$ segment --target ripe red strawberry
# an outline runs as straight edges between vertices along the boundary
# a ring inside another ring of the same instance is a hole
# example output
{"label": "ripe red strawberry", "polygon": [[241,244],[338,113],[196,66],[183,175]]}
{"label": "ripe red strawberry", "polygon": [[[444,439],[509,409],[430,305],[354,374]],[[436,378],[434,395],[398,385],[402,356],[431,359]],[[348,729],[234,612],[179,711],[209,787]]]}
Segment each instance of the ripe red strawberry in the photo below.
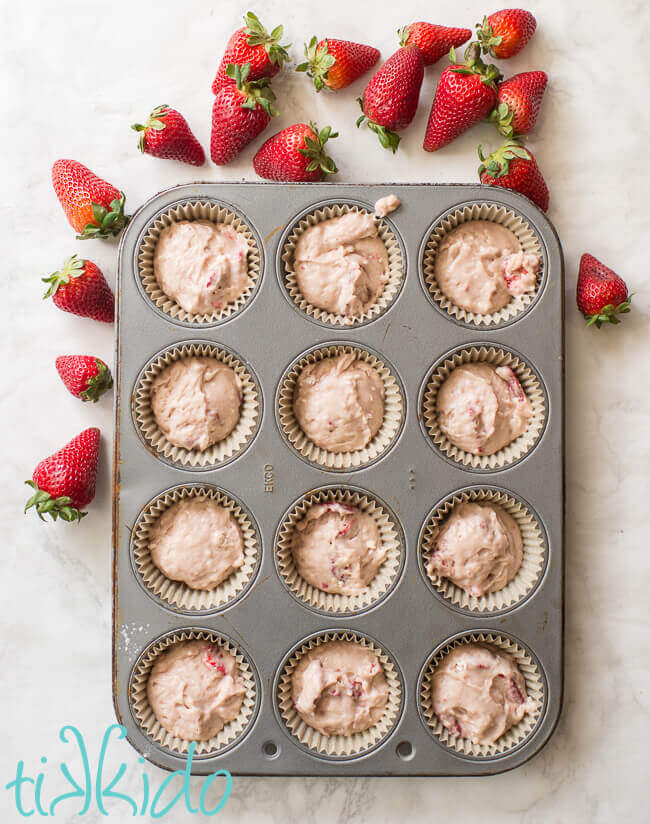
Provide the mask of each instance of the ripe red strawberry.
{"label": "ripe red strawberry", "polygon": [[81,510],[93,500],[95,493],[100,433],[99,429],[93,427],[83,431],[61,449],[39,463],[35,469],[31,481],[25,482],[36,491],[27,502],[24,512],[34,506],[42,521],[48,514],[55,522],[58,517],[66,521],[81,520],[87,513]]}
{"label": "ripe red strawberry", "polygon": [[485,159],[481,145],[478,150],[479,156],[482,162],[478,169],[480,182],[515,190],[527,196],[544,211],[548,210],[549,202],[549,193],[547,185],[531,152],[514,139],[507,139],[499,149]]}
{"label": "ripe red strawberry", "polygon": [[604,323],[618,324],[620,320],[616,315],[629,313],[631,306],[631,296],[624,281],[616,273],[590,254],[586,253],[581,256],[577,286],[577,305],[587,321],[587,326],[594,325],[598,328]]}
{"label": "ripe red strawberry", "polygon": [[324,86],[332,90],[339,90],[351,84],[377,63],[380,55],[379,50],[370,46],[349,41],[329,38],[318,41],[314,35],[309,43],[304,45],[304,52],[307,60],[296,67],[297,72],[306,72],[308,76],[313,78],[316,90],[320,91]]}
{"label": "ripe red strawberry", "polygon": [[77,255],[73,255],[66,260],[62,269],[41,280],[50,285],[43,298],[52,297],[56,306],[64,311],[101,321],[111,323],[114,319],[114,296],[100,269],[91,261],[77,258]]}
{"label": "ripe red strawberry", "polygon": [[250,68],[249,63],[243,66],[231,65],[227,67],[227,76],[233,78],[235,82],[221,88],[214,100],[212,114],[211,157],[214,163],[221,165],[227,164],[249,143],[266,128],[272,117],[278,113],[273,104],[276,97],[268,85],[268,79],[251,82],[247,81]]}
{"label": "ripe red strawberry", "polygon": [[278,26],[269,34],[253,12],[248,12],[244,17],[245,26],[234,33],[229,41],[212,85],[212,91],[216,95],[223,86],[231,83],[226,71],[229,64],[242,66],[246,63],[250,64],[249,81],[275,76],[289,56],[287,50],[288,46],[278,44],[283,35],[283,26]]}
{"label": "ripe red strawberry", "polygon": [[504,136],[509,137],[528,134],[535,127],[547,83],[547,74],[542,71],[533,71],[518,74],[498,85],[497,94],[497,105],[490,115],[490,119]]}
{"label": "ripe red strawberry", "polygon": [[395,132],[405,129],[409,125],[416,113],[424,72],[424,64],[422,54],[416,46],[408,45],[397,50],[371,78],[359,102],[363,113],[357,121],[357,128],[367,119],[369,128],[376,133],[381,145],[395,153],[401,139]]}
{"label": "ripe red strawberry", "polygon": [[450,55],[451,65],[442,72],[433,101],[423,144],[425,151],[435,151],[451,142],[469,128],[485,118],[494,107],[497,97],[496,84],[500,76],[498,69],[492,65],[486,65],[481,59],[478,44],[474,42],[465,50],[465,64],[456,63],[455,50],[451,48]]}
{"label": "ripe red strawberry", "polygon": [[134,124],[130,127],[140,133],[138,144],[140,151],[159,158],[176,160],[197,166],[202,166],[205,161],[205,155],[203,149],[191,130],[185,118],[176,110],[165,104],[154,108],[145,124]]}
{"label": "ripe red strawberry", "polygon": [[55,362],[56,368],[66,388],[76,397],[84,401],[90,401],[97,402],[102,394],[113,386],[112,374],[105,362],[93,356],[82,355],[58,356]]}
{"label": "ripe red strawberry", "polygon": [[458,47],[470,40],[472,33],[470,29],[444,26],[423,22],[415,22],[398,30],[401,46],[413,45],[421,50],[425,67],[434,64],[442,57],[448,54],[451,48]]}
{"label": "ripe red strawberry", "polygon": [[73,160],[62,159],[56,161],[52,168],[52,180],[55,192],[78,239],[103,238],[119,234],[130,218],[124,214],[125,195],[109,183],[98,177],[81,163]]}
{"label": "ripe red strawberry", "polygon": [[477,26],[477,37],[482,47],[484,53],[489,53],[493,58],[504,59],[512,57],[520,52],[527,44],[534,34],[536,27],[536,19],[530,12],[520,9],[506,9],[492,14],[484,18],[481,24]]}
{"label": "ripe red strawberry", "polygon": [[305,182],[314,182],[322,180],[326,175],[335,174],[338,170],[333,160],[326,153],[324,147],[327,140],[339,137],[328,125],[319,131],[314,122],[308,123],[299,123],[282,130],[267,140],[258,151],[253,160],[253,165],[256,172],[262,178],[278,181]]}

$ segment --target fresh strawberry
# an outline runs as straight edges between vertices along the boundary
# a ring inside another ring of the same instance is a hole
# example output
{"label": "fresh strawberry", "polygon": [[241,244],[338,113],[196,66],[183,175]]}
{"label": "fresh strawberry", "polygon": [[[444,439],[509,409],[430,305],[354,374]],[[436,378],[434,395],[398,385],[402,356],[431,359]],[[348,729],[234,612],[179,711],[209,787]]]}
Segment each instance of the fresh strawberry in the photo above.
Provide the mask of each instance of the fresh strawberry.
{"label": "fresh strawberry", "polygon": [[113,386],[112,374],[105,362],[93,356],[81,355],[73,355],[71,356],[60,356],[55,359],[56,368],[66,388],[76,397],[84,401],[90,401],[97,402],[102,394]]}
{"label": "fresh strawberry", "polygon": [[518,74],[498,85],[497,94],[497,106],[490,114],[490,119],[504,136],[509,137],[528,134],[535,127],[547,83],[547,74],[542,71],[532,71]]}
{"label": "fresh strawberry", "polygon": [[100,269],[91,261],[77,258],[77,255],[73,255],[66,260],[62,269],[41,280],[50,285],[43,298],[52,297],[56,306],[64,311],[101,321],[111,323],[114,319],[114,296]]}
{"label": "fresh strawberry", "polygon": [[624,281],[616,273],[590,254],[586,253],[581,256],[577,286],[577,305],[587,321],[587,326],[594,325],[598,328],[604,323],[618,324],[621,320],[616,315],[629,313],[631,306],[631,296]]}
{"label": "fresh strawberry", "polygon": [[98,177],[81,163],[73,160],[62,159],[56,161],[52,168],[52,180],[54,189],[70,223],[77,233],[77,239],[103,238],[119,234],[128,222],[129,217],[124,214],[125,195],[109,183]]}
{"label": "fresh strawberry", "polygon": [[307,123],[299,123],[284,129],[271,137],[260,147],[253,160],[254,169],[260,177],[276,181],[309,182],[321,181],[326,175],[335,174],[338,170],[333,160],[326,153],[324,148],[327,141],[338,136],[328,125],[319,131],[314,122]]}
{"label": "fresh strawberry", "polygon": [[498,69],[493,65],[487,65],[480,59],[480,47],[474,42],[465,50],[465,64],[457,64],[454,48],[450,52],[450,61],[453,63],[442,72],[433,101],[424,140],[423,146],[426,151],[435,151],[453,141],[462,133],[486,117],[495,105],[497,97],[496,84],[500,77]]}
{"label": "fresh strawberry", "polygon": [[448,54],[451,48],[458,47],[470,40],[472,33],[470,29],[444,26],[423,22],[416,22],[397,30],[401,46],[413,45],[421,50],[425,67],[434,64],[442,57]]}
{"label": "fresh strawberry", "polygon": [[360,77],[378,62],[380,54],[379,50],[370,46],[349,41],[329,38],[318,41],[314,35],[309,43],[304,45],[304,52],[307,60],[296,67],[296,71],[305,72],[313,79],[316,90],[320,91],[324,86],[331,90],[339,90],[348,86]]}
{"label": "fresh strawberry", "polygon": [[68,522],[79,520],[88,513],[81,510],[93,500],[95,493],[99,448],[100,430],[93,427],[83,431],[61,449],[39,463],[35,469],[31,481],[25,482],[36,491],[27,502],[24,512],[34,506],[42,521],[48,514],[55,522],[58,517]]}
{"label": "fresh strawberry", "polygon": [[481,162],[478,172],[481,182],[515,190],[527,196],[544,211],[548,210],[549,202],[549,193],[547,185],[531,152],[514,139],[507,139],[499,149],[486,158],[480,145],[478,151]]}
{"label": "fresh strawberry", "polygon": [[253,12],[248,12],[244,17],[245,26],[234,33],[229,41],[212,85],[212,91],[216,95],[223,86],[231,84],[226,69],[231,64],[243,67],[247,62],[250,66],[249,81],[258,80],[275,76],[289,56],[287,50],[288,46],[278,44],[283,35],[283,26],[278,26],[269,34]]}
{"label": "fresh strawberry", "polygon": [[191,130],[185,118],[176,110],[165,104],[154,108],[145,124],[133,124],[131,128],[140,133],[138,144],[140,151],[158,158],[171,159],[197,166],[202,166],[205,161],[205,155],[203,149]]}
{"label": "fresh strawberry", "polygon": [[484,18],[481,24],[477,25],[477,37],[482,47],[484,53],[489,53],[492,57],[500,59],[507,59],[517,54],[525,47],[532,37],[536,28],[536,19],[530,12],[520,9],[505,9],[492,14]]}
{"label": "fresh strawberry", "polygon": [[381,145],[395,154],[401,138],[395,132],[405,129],[409,125],[416,113],[424,72],[424,64],[421,51],[415,46],[409,45],[397,50],[372,77],[359,101],[363,114],[357,121],[357,128],[367,119],[369,128],[376,133]]}
{"label": "fresh strawberry", "polygon": [[278,113],[273,104],[276,97],[268,85],[268,79],[250,82],[248,80],[250,65],[245,63],[242,67],[230,64],[227,68],[227,76],[232,78],[235,82],[221,88],[214,100],[212,114],[211,157],[214,163],[221,165],[227,164],[249,143],[266,128],[272,117]]}

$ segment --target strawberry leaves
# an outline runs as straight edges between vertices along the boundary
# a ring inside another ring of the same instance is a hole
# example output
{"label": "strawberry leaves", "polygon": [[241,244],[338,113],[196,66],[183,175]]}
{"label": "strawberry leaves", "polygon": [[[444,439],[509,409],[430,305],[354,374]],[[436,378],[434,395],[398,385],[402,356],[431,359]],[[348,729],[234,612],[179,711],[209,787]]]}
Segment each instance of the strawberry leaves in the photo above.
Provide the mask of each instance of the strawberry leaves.
{"label": "strawberry leaves", "polygon": [[69,522],[80,521],[87,513],[79,510],[72,505],[72,499],[68,496],[61,496],[54,498],[47,492],[40,489],[36,483],[32,480],[28,480],[24,482],[35,490],[34,494],[28,499],[24,509],[25,514],[30,508],[34,507],[38,516],[42,521],[46,521],[46,516],[50,516],[54,522],[60,517],[63,521]]}
{"label": "strawberry leaves", "polygon": [[387,128],[368,119],[364,112],[362,98],[357,99],[363,114],[357,119],[356,124],[358,129],[366,120],[368,128],[376,134],[382,147],[390,150],[394,155],[399,147],[400,140],[400,136],[395,132]]}
{"label": "strawberry leaves", "polygon": [[628,314],[631,310],[631,305],[632,293],[625,300],[617,305],[611,303],[602,307],[599,313],[591,315],[585,314],[583,316],[587,322],[586,325],[588,327],[594,325],[599,329],[603,323],[609,323],[614,325],[619,324],[622,320],[616,315],[623,314]]}
{"label": "strawberry leaves", "polygon": [[505,176],[509,173],[510,163],[514,158],[519,158],[525,160],[530,160],[531,156],[527,149],[515,138],[510,138],[504,142],[500,148],[487,157],[484,156],[482,144],[478,146],[478,155],[481,162],[478,171],[479,175],[486,171],[487,173],[496,178]]}
{"label": "strawberry leaves", "polygon": [[325,175],[338,173],[338,169],[333,159],[326,152],[324,148],[327,141],[338,137],[338,132],[333,132],[331,126],[326,126],[319,131],[315,123],[310,121],[309,125],[315,137],[304,136],[305,147],[298,150],[303,156],[310,159],[310,162],[306,168],[306,172],[312,172],[319,168]]}
{"label": "strawberry leaves", "polygon": [[65,260],[64,264],[61,270],[56,272],[49,276],[41,279],[45,283],[51,284],[42,299],[46,299],[52,296],[62,284],[70,283],[70,279],[82,276],[84,272],[86,261],[78,258],[76,253]]}
{"label": "strawberry leaves", "polygon": [[91,206],[93,214],[94,223],[88,223],[80,233],[75,236],[79,239],[108,238],[119,234],[129,221],[130,217],[124,213],[125,199],[124,193],[120,191],[120,198],[112,200],[108,209],[101,205],[91,201]]}
{"label": "strawberry leaves", "polygon": [[269,34],[259,19],[254,13],[249,11],[244,17],[245,26],[244,30],[247,36],[248,45],[253,46],[262,45],[268,54],[270,62],[281,67],[288,59],[289,55],[287,50],[291,44],[284,46],[279,43],[283,35],[283,26],[280,25],[274,28]]}
{"label": "strawberry leaves", "polygon": [[244,95],[244,99],[241,104],[242,108],[254,110],[258,104],[270,117],[278,115],[278,111],[273,104],[276,97],[269,84],[269,78],[265,78],[255,81],[247,81],[252,67],[248,62],[241,66],[234,64],[229,64],[226,68],[226,76],[234,80],[237,87]]}
{"label": "strawberry leaves", "polygon": [[313,36],[308,44],[305,44],[304,49],[305,56],[307,60],[296,67],[296,72],[304,72],[313,79],[316,91],[321,91],[325,85],[325,80],[327,79],[328,71],[336,62],[334,56],[329,53],[328,46],[326,40],[319,48],[317,37]]}
{"label": "strawberry leaves", "polygon": [[166,125],[164,121],[169,107],[166,103],[154,108],[149,117],[144,125],[138,123],[130,125],[133,130],[140,133],[139,135],[138,148],[143,154],[145,150],[145,130],[150,129],[157,131],[162,131]]}

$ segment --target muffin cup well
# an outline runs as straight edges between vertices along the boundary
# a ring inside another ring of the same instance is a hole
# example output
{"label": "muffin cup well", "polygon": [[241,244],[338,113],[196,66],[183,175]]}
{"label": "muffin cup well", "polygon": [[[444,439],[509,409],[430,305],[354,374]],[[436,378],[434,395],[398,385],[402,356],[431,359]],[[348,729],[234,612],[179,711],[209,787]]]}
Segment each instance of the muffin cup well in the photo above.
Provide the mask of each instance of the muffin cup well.
{"label": "muffin cup well", "polygon": [[[261,279],[262,257],[261,246],[256,234],[246,220],[231,208],[223,204],[209,201],[192,201],[177,204],[156,216],[144,233],[137,252],[137,276],[141,290],[157,309],[172,319],[185,325],[201,327],[216,325],[237,315],[252,299],[256,292]],[[154,254],[161,232],[173,223],[195,220],[207,220],[217,224],[230,226],[245,238],[248,245],[248,284],[243,293],[234,301],[227,304],[220,310],[205,314],[190,313],[184,309],[173,299],[163,292],[154,274]]]}
{"label": "muffin cup well", "polygon": [[[285,657],[276,680],[275,692],[276,708],[281,719],[288,731],[303,747],[315,752],[322,757],[330,759],[344,759],[359,756],[379,746],[388,738],[400,717],[403,705],[403,689],[402,678],[392,657],[367,636],[356,632],[344,630],[329,630],[320,633],[300,643]],[[303,655],[321,644],[336,640],[352,641],[376,654],[382,666],[389,689],[389,693],[383,716],[376,724],[367,730],[347,736],[341,735],[324,735],[306,723],[294,709],[292,691],[292,676],[295,668]]]}
{"label": "muffin cup well", "polygon": [[[464,205],[445,213],[430,229],[421,254],[421,274],[427,294],[435,306],[457,321],[471,327],[478,327],[494,329],[510,323],[525,313],[532,305],[541,291],[545,276],[545,259],[540,238],[533,226],[520,214],[502,205],[482,202]],[[509,303],[499,311],[489,314],[475,313],[457,306],[440,289],[435,276],[435,261],[440,244],[444,237],[459,225],[476,220],[493,222],[503,226],[513,232],[525,253],[538,256],[541,263],[537,279],[535,290],[519,296],[513,296]]]}
{"label": "muffin cup well", "polygon": [[[529,652],[513,638],[490,631],[474,631],[446,642],[427,661],[421,674],[418,689],[419,709],[427,728],[440,743],[460,754],[479,759],[506,755],[521,745],[534,731],[542,717],[547,699],[545,682],[538,665]],[[497,648],[513,657],[525,681],[528,696],[534,703],[534,708],[525,714],[522,720],[511,728],[492,744],[477,744],[464,737],[454,735],[443,726],[433,710],[431,693],[432,677],[436,667],[453,648],[470,643],[479,643]]]}
{"label": "muffin cup well", "polygon": [[[277,570],[286,587],[299,601],[320,612],[341,615],[357,614],[381,602],[392,590],[398,581],[404,562],[404,537],[396,517],[386,505],[372,494],[360,489],[343,487],[323,487],[301,497],[284,516],[277,530],[275,544],[275,557]],[[365,592],[355,595],[347,595],[324,592],[309,584],[300,574],[294,562],[292,550],[292,538],[296,524],[302,520],[311,506],[327,502],[335,502],[357,507],[375,520],[380,534],[382,546],[386,552],[386,558]]]}
{"label": "muffin cup well", "polygon": [[[546,534],[539,518],[528,504],[505,490],[487,487],[479,487],[458,491],[448,496],[429,513],[420,533],[418,551],[421,572],[431,588],[453,606],[468,613],[479,613],[488,614],[506,611],[520,604],[532,593],[539,583],[546,568],[548,551]],[[456,507],[463,503],[493,504],[500,507],[513,518],[520,530],[523,546],[523,557],[521,567],[513,579],[502,589],[479,597],[471,595],[447,578],[428,573],[428,562],[438,530]]]}
{"label": "muffin cup well", "polygon": [[209,757],[219,754],[240,741],[250,728],[257,712],[260,696],[257,678],[250,659],[226,637],[206,629],[192,628],[173,632],[152,642],[139,657],[132,671],[128,691],[132,714],[143,733],[157,745],[173,754],[185,756],[191,742],[173,735],[160,724],[155,715],[147,697],[147,684],[153,666],[160,655],[176,644],[184,641],[201,640],[218,646],[235,657],[247,690],[240,711],[236,718],[226,724],[218,734],[210,739],[196,742],[196,757]]}
{"label": "muffin cup well", "polygon": [[[224,465],[240,455],[250,445],[258,430],[262,412],[262,398],[257,379],[251,369],[239,356],[222,346],[218,346],[200,341],[190,341],[180,344],[175,344],[158,353],[146,364],[136,381],[132,401],[133,416],[137,431],[148,449],[163,461],[186,469],[209,470]],[[168,441],[156,422],[151,405],[151,388],[154,380],[164,369],[177,361],[189,357],[211,357],[233,369],[240,379],[242,396],[239,422],[227,437],[204,450],[190,450],[175,445]]]}
{"label": "muffin cup well", "polygon": [[[462,346],[444,356],[435,364],[426,377],[421,391],[420,404],[421,424],[431,443],[444,457],[472,471],[497,471],[518,462],[532,451],[539,441],[545,429],[548,411],[546,394],[540,377],[519,355],[500,347],[487,344],[477,344],[473,346]],[[512,369],[532,406],[532,414],[525,432],[509,444],[491,455],[475,455],[459,448],[442,431],[439,424],[437,410],[437,398],[441,386],[454,369],[462,364],[485,363],[494,367],[507,366]]]}
{"label": "muffin cup well", "polygon": [[[261,543],[258,529],[252,517],[242,504],[225,491],[213,486],[196,484],[179,486],[164,491],[149,502],[137,518],[131,534],[131,546],[133,565],[143,586],[153,597],[174,609],[189,613],[209,612],[228,607],[242,596],[250,587],[255,577],[261,557]],[[154,564],[149,547],[150,530],[166,510],[176,503],[184,500],[212,500],[229,511],[239,526],[243,542],[244,564],[226,579],[211,590],[197,590],[180,581],[171,580]]]}
{"label": "muffin cup well", "polygon": [[[396,441],[402,429],[405,417],[406,405],[404,390],[394,368],[383,358],[368,348],[344,343],[318,345],[297,358],[283,374],[278,388],[276,411],[280,431],[288,444],[309,463],[334,472],[344,472],[362,468],[376,461],[388,453]],[[375,369],[382,379],[384,386],[384,418],[380,428],[372,440],[362,449],[346,452],[336,453],[319,447],[307,437],[299,425],[294,412],[294,397],[299,375],[305,367],[329,357],[336,357],[344,354],[352,354]]]}
{"label": "muffin cup well", "polygon": [[331,313],[308,302],[301,293],[293,266],[295,247],[301,235],[306,229],[323,221],[338,217],[351,212],[371,214],[370,210],[359,204],[342,202],[323,205],[303,215],[294,225],[281,246],[278,274],[281,286],[299,310],[311,319],[327,326],[339,327],[343,326],[347,328],[364,325],[383,315],[399,295],[405,276],[405,257],[395,230],[390,222],[383,218],[375,218],[379,237],[387,248],[389,267],[389,278],[382,293],[371,307],[359,317],[349,317],[344,315]]}

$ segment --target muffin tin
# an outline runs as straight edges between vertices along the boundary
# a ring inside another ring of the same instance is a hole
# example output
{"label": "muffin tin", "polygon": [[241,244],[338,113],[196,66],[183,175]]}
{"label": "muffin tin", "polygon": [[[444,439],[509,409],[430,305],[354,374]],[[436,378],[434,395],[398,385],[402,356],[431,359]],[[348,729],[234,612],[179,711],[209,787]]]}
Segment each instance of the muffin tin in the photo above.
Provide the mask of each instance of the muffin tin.
{"label": "muffin tin", "polygon": [[[561,248],[552,224],[526,198],[502,189],[475,185],[200,183],[172,187],[149,200],[133,217],[120,242],[115,374],[113,683],[115,710],[131,744],[154,765],[177,770],[185,763],[186,746],[153,728],[143,686],[154,657],[176,639],[197,637],[215,640],[240,655],[250,687],[242,717],[216,742],[198,747],[191,770],[198,775],[226,768],[234,775],[377,776],[485,775],[502,772],[523,763],[542,748],[554,730],[561,708],[563,684],[563,508],[564,504],[563,313],[563,262]],[[312,214],[334,214],[343,209],[372,209],[376,199],[394,192],[403,205],[382,221],[401,252],[402,283],[393,285],[390,302],[360,323],[330,322],[298,304],[287,267],[287,245]],[[301,360],[330,347],[360,348],[391,373],[398,417],[383,448],[352,463],[325,462],[296,444],[286,426],[287,377]],[[148,366],[181,351],[211,349],[237,361],[250,377],[254,408],[247,437],[226,457],[216,461],[184,460],[160,447],[143,426]],[[460,214],[505,214],[522,220],[542,252],[543,265],[537,291],[518,313],[490,320],[459,317],[437,302],[424,270],[431,253],[431,237]],[[485,463],[462,460],[436,438],[427,399],[436,374],[457,357],[475,359],[477,352],[504,354],[529,374],[538,394],[539,421],[534,435],[506,460]],[[311,746],[286,706],[286,669],[297,654],[325,637],[351,637],[374,649],[391,667],[390,719],[364,746]],[[351,605],[311,597],[289,580],[282,550],[287,528],[302,499],[361,501],[383,518],[392,538],[390,576],[377,596]],[[431,581],[425,571],[426,539],[439,514],[458,500],[485,497],[518,506],[538,544],[524,591],[509,603],[465,601]],[[169,308],[151,286],[149,271],[143,270],[155,231],[168,217],[217,215],[245,227],[256,269],[256,281],[235,314],[193,321]],[[230,597],[194,598],[165,592],[164,581],[148,582],[142,536],[155,514],[176,497],[202,491],[239,509],[249,526],[250,555],[246,577]],[[450,738],[432,720],[425,693],[432,665],[452,647],[473,638],[513,651],[534,695],[536,712],[498,747],[478,748]]]}

